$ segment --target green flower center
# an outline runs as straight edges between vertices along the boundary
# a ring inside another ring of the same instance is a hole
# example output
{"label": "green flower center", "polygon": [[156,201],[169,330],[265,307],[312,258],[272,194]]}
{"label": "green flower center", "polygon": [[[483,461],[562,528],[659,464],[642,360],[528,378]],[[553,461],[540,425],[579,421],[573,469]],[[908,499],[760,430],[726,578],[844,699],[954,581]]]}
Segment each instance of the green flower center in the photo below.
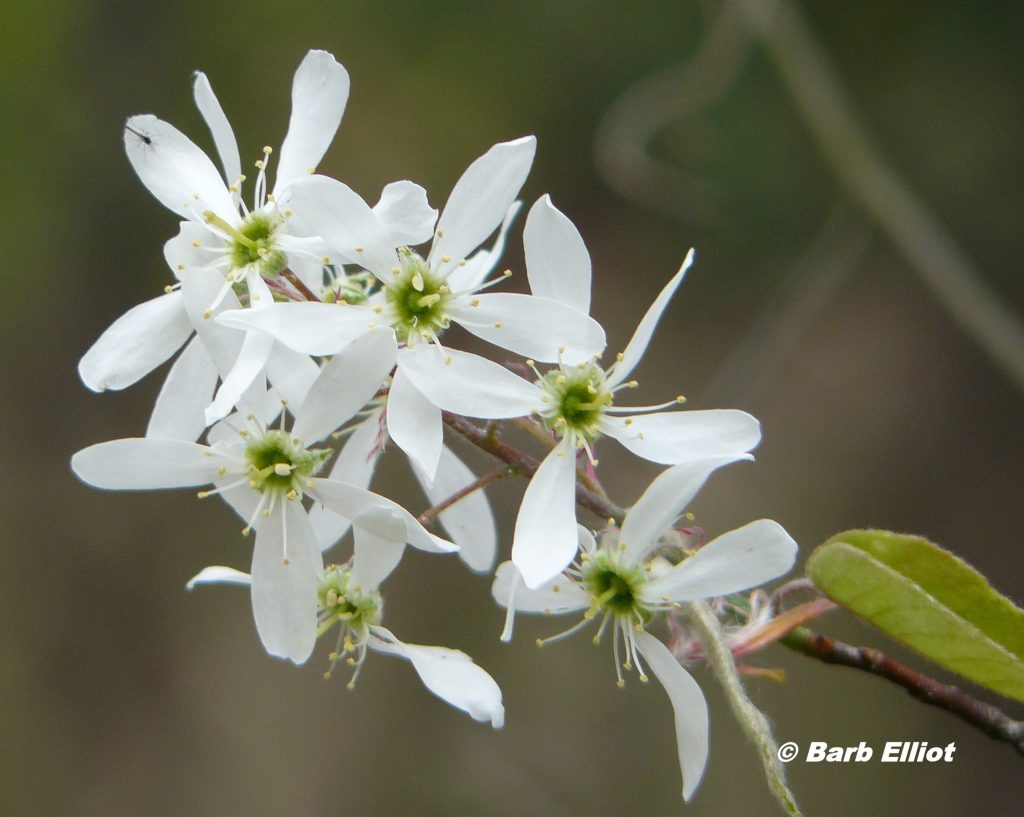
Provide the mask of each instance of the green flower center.
{"label": "green flower center", "polygon": [[230,256],[232,267],[238,269],[257,263],[261,276],[271,278],[279,274],[287,265],[287,257],[276,245],[275,234],[283,222],[279,218],[264,212],[253,212],[237,227],[230,231]]}
{"label": "green flower center", "polygon": [[341,622],[343,626],[355,632],[359,640],[363,640],[369,627],[379,624],[382,618],[383,602],[379,592],[375,590],[368,592],[363,591],[352,582],[351,567],[334,565],[327,570],[318,588],[318,601],[323,612],[321,628],[321,633],[337,622]]}
{"label": "green flower center", "polygon": [[287,494],[294,490],[297,495],[302,495],[303,481],[316,474],[333,452],[329,449],[306,449],[282,430],[271,430],[249,442],[245,450],[245,456],[249,464],[250,474],[250,485],[259,492],[274,491]]}
{"label": "green flower center", "polygon": [[450,297],[450,291],[444,281],[432,272],[422,257],[406,248],[400,249],[401,263],[393,283],[387,286],[385,293],[388,302],[394,310],[396,318],[395,328],[400,341],[407,342],[412,335],[419,334],[424,338],[439,335],[449,326],[450,320],[446,310]]}
{"label": "green flower center", "polygon": [[599,366],[590,363],[581,365],[566,373],[560,369],[548,373],[537,383],[549,398],[540,417],[548,428],[559,433],[574,432],[592,443],[600,434],[599,425],[604,412],[613,402],[613,395],[605,386],[605,373]]}
{"label": "green flower center", "polygon": [[583,563],[581,577],[583,585],[591,597],[593,606],[611,616],[645,624],[652,618],[653,613],[641,598],[641,589],[647,580],[644,568],[624,563],[620,551],[613,549],[600,549],[586,555]]}

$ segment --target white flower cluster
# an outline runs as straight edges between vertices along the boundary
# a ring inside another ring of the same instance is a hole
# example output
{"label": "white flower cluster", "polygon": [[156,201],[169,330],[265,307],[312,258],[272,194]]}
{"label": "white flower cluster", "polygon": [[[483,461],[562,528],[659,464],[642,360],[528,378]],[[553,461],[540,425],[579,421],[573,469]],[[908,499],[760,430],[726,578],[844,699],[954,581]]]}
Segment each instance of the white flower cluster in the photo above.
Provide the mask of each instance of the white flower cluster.
{"label": "white flower cluster", "polygon": [[[434,554],[457,552],[474,572],[492,571],[499,537],[480,481],[445,443],[443,429],[453,419],[515,420],[548,447],[526,487],[512,540],[511,561],[498,566],[493,593],[509,613],[503,638],[511,638],[513,612],[584,613],[577,629],[598,617],[598,640],[610,621],[617,673],[646,665],[665,687],[675,710],[685,799],[700,781],[707,754],[707,708],[698,685],[647,627],[657,614],[696,599],[725,595],[762,584],[790,569],[797,546],[778,524],[764,519],[716,539],[693,553],[679,546],[672,528],[704,481],[720,466],[748,458],[761,437],[757,420],[742,411],[677,411],[681,397],[659,406],[627,407],[618,404],[666,306],[693,260],[692,251],[644,316],[624,351],[603,368],[605,332],[589,315],[591,260],[577,230],[545,195],[530,208],[523,234],[530,293],[491,292],[509,273],[495,272],[536,149],[533,136],[497,144],[467,167],[439,216],[422,188],[406,180],[388,184],[373,207],[343,183],[314,173],[341,122],[350,87],[347,72],[329,53],[312,50],[294,74],[290,127],[278,154],[273,186],[267,180],[275,152],[266,146],[257,163],[250,206],[243,196],[245,177],[233,131],[205,75],[195,74],[194,99],[213,136],[222,171],[181,131],[151,115],[132,116],[125,125],[125,147],[136,174],[159,201],[183,220],[163,252],[176,281],[164,294],[131,309],[104,332],[79,363],[81,378],[92,390],[125,389],[181,350],[168,373],[144,436],[99,443],[74,454],[71,467],[83,481],[101,488],[130,490],[201,486],[200,497],[219,494],[256,534],[250,574],[222,566],[204,568],[189,584],[230,583],[249,585],[257,631],[268,653],[301,664],[309,658],[319,637],[338,626],[332,664],[342,657],[358,671],[370,649],[407,658],[431,691],[476,719],[501,727],[504,716],[500,688],[489,675],[458,650],[406,644],[382,626],[381,584],[398,565],[406,544]],[[576,522],[577,491],[597,491],[595,442],[606,435],[644,459],[667,466],[620,522],[611,519],[598,538]],[[411,512],[368,488],[388,440],[405,453],[433,508],[422,520],[437,518],[452,541],[432,533]],[[506,352],[526,358],[519,372],[450,346],[445,334],[452,322]],[[352,530],[352,557],[326,566],[323,556]]]}

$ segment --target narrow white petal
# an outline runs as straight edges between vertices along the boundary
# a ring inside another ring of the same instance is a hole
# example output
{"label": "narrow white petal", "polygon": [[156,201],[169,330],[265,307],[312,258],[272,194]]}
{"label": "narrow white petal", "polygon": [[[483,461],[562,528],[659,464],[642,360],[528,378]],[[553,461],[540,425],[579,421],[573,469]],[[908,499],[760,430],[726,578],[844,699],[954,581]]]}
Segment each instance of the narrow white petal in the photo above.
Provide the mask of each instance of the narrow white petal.
{"label": "narrow white petal", "polygon": [[514,608],[517,612],[562,614],[586,609],[589,605],[589,598],[586,592],[573,581],[561,575],[547,581],[535,589],[530,589],[526,587],[518,570],[510,560],[499,565],[492,588],[492,596],[500,606],[505,607],[508,601],[512,584],[518,583],[514,597]]}
{"label": "narrow white petal", "polygon": [[714,410],[658,412],[651,414],[620,417],[605,416],[602,420],[601,429],[635,454],[656,463],[672,465],[701,459],[747,453],[760,442],[760,424],[753,416],[738,410],[721,409]]}
{"label": "narrow white petal", "polygon": [[423,344],[401,352],[398,359],[399,369],[430,402],[442,409],[466,416],[497,419],[525,416],[541,408],[544,394],[538,387],[501,366],[479,356],[449,348],[441,350],[433,346]]}
{"label": "narrow white petal", "polygon": [[379,585],[397,566],[405,550],[406,530],[403,519],[392,508],[376,507],[363,513],[353,520],[354,540],[354,556],[352,564],[352,580],[365,592],[376,590]]}
{"label": "narrow white petal", "polygon": [[594,319],[572,307],[551,299],[516,293],[492,293],[461,297],[450,305],[449,310],[452,318],[470,332],[500,347],[539,361],[552,362],[562,359],[570,365],[595,358],[603,351],[606,341],[604,329]]}
{"label": "narrow white petal", "polygon": [[395,362],[397,346],[394,334],[389,328],[377,328],[352,341],[324,364],[317,379],[310,389],[302,409],[297,414],[292,434],[309,445],[322,439],[340,427],[362,409],[383,385]]}
{"label": "narrow white petal", "polygon": [[227,291],[219,305],[207,316],[207,311],[220,295],[225,285],[225,278],[218,270],[207,268],[197,268],[183,271],[181,292],[185,309],[211,359],[222,377],[226,376],[235,363],[244,337],[243,333],[220,324],[216,319],[223,311],[238,310],[242,308],[233,291]]}
{"label": "narrow white petal", "polygon": [[330,355],[338,352],[353,340],[371,329],[377,317],[370,308],[362,306],[304,302],[300,303],[277,303],[264,310],[236,309],[220,313],[215,320],[222,326],[245,330],[256,329],[267,333],[295,351],[309,355]]}
{"label": "narrow white petal", "polygon": [[519,570],[527,587],[536,589],[556,576],[571,563],[578,546],[575,500],[576,455],[570,447],[568,438],[564,438],[545,458],[527,486],[516,521],[511,560]]}
{"label": "narrow white petal", "polygon": [[149,114],[130,117],[125,126],[124,141],[128,157],[139,178],[161,204],[186,219],[202,222],[205,211],[212,211],[230,223],[238,222],[238,214],[230,193],[216,168],[204,152],[175,127]]}
{"label": "narrow white petal", "polygon": [[[439,514],[440,521],[453,540],[460,547],[459,556],[474,572],[490,572],[495,562],[497,547],[497,534],[493,512],[486,495],[481,488],[464,497]],[[413,469],[416,477],[431,503],[436,506],[472,483],[476,478],[474,474],[447,446],[443,445],[439,465],[432,484],[421,470],[413,464]]]}
{"label": "narrow white petal", "polygon": [[[382,451],[379,444],[382,431],[380,411],[375,411],[351,433],[338,454],[328,478],[366,489],[370,483],[377,462]],[[351,521],[320,504],[316,504],[310,509],[309,515],[322,550],[330,548],[346,534],[351,525]]]}
{"label": "narrow white petal", "polygon": [[758,586],[787,572],[793,565],[798,549],[797,544],[779,524],[771,520],[762,519],[720,536],[705,545],[695,554],[669,570],[657,579],[644,587],[644,596],[652,600],[685,601],[729,594]]}
{"label": "narrow white petal", "polygon": [[289,192],[290,205],[301,225],[322,238],[329,248],[331,254],[341,256],[337,260],[356,262],[370,270],[386,283],[392,276],[391,270],[398,265],[398,258],[388,230],[360,196],[343,183],[324,176],[311,176],[292,183]]}
{"label": "narrow white petal", "polygon": [[522,187],[532,164],[536,148],[536,137],[528,136],[513,141],[497,144],[472,163],[455,185],[437,224],[437,236],[431,249],[430,258],[432,262],[446,255],[456,260],[465,258],[497,228]]}
{"label": "narrow white petal", "polygon": [[443,429],[440,409],[418,389],[399,365],[395,373],[388,397],[386,419],[389,434],[394,441],[423,472],[427,480],[433,480],[440,460],[443,437]]}
{"label": "narrow white petal", "polygon": [[206,485],[214,481],[220,464],[215,457],[207,456],[210,449],[206,446],[183,440],[147,438],[126,438],[96,444],[79,451],[72,457],[71,468],[82,481],[95,487],[113,490],[142,490]]}
{"label": "narrow white petal", "polygon": [[275,190],[279,191],[291,182],[312,173],[321,160],[339,127],[349,95],[350,83],[347,71],[327,51],[313,50],[306,55],[295,74],[292,89],[292,108],[288,131],[280,151],[280,161],[276,175]]}
{"label": "narrow white petal", "polygon": [[680,767],[683,780],[682,795],[685,801],[689,801],[699,784],[706,765],[709,743],[709,721],[707,704],[700,686],[679,663],[664,644],[646,632],[639,632],[634,635],[637,646],[652,672],[666,690],[673,707]]}
{"label": "narrow white petal", "polygon": [[515,201],[509,208],[499,229],[498,235],[490,249],[482,249],[471,255],[464,265],[459,263],[446,280],[448,285],[453,293],[460,294],[477,290],[484,282],[487,276],[496,266],[504,251],[508,231],[513,221],[521,208],[521,202]]}
{"label": "narrow white petal", "polygon": [[264,647],[270,655],[288,659],[297,664],[303,664],[312,653],[316,639],[318,582],[323,573],[322,558],[311,526],[305,511],[299,502],[280,499],[273,513],[257,529],[252,566],[252,604],[257,629]]}
{"label": "narrow white petal", "polygon": [[690,249],[680,269],[662,290],[650,307],[637,327],[632,338],[623,353],[623,357],[614,365],[609,377],[610,385],[616,385],[626,380],[644,355],[657,324],[669,302],[694,260],[694,251]]}
{"label": "narrow white petal", "polygon": [[310,357],[294,351],[281,344],[275,344],[266,363],[267,378],[281,397],[288,401],[289,407],[293,414],[301,413],[307,394],[320,373],[320,369]]}
{"label": "narrow white petal", "polygon": [[575,308],[584,314],[589,314],[591,282],[591,259],[582,238],[573,223],[553,205],[549,196],[545,194],[532,207],[527,217],[523,235],[527,273],[531,291],[535,295],[555,300]]}
{"label": "narrow white petal", "polygon": [[236,139],[229,122],[205,74],[197,71],[194,76],[193,94],[196,104],[212,135],[224,171],[226,185],[239,184],[241,173],[241,163]]}
{"label": "narrow white petal", "polygon": [[429,240],[433,234],[439,211],[429,205],[426,191],[420,186],[410,181],[399,181],[388,184],[383,190],[379,202],[371,209],[389,235],[393,246],[415,246]]}
{"label": "narrow white petal", "polygon": [[638,561],[644,556],[644,551],[672,526],[676,519],[685,509],[710,475],[720,467],[741,460],[750,460],[753,456],[746,454],[738,454],[684,463],[665,470],[650,484],[633,507],[627,513],[622,525],[619,542],[633,561]]}
{"label": "narrow white petal", "polygon": [[216,387],[218,373],[197,335],[190,341],[172,366],[157,398],[146,432],[146,437],[170,438],[194,441],[199,438],[206,427],[204,409],[209,403]]}
{"label": "narrow white petal", "polygon": [[252,331],[245,334],[238,356],[233,367],[223,380],[214,400],[205,410],[206,424],[211,424],[228,415],[264,368],[274,345],[274,337],[258,331]]}
{"label": "narrow white petal", "polygon": [[164,258],[176,278],[180,279],[186,270],[210,266],[223,259],[223,255],[215,251],[216,248],[224,246],[224,240],[212,232],[205,224],[189,221],[184,221],[179,223],[179,233],[164,243]]}
{"label": "narrow white petal", "polygon": [[396,503],[380,495],[356,486],[330,479],[314,478],[308,491],[311,496],[331,510],[351,520],[355,520],[365,513],[380,508],[389,510],[402,520],[406,530],[406,542],[416,548],[427,552],[440,553],[456,552],[459,548],[454,544],[431,534],[406,510]]}
{"label": "narrow white petal", "polygon": [[378,651],[409,659],[426,688],[443,700],[481,722],[490,722],[493,728],[502,728],[504,721],[504,711],[501,691],[494,679],[461,651],[442,647],[407,644],[400,641],[389,631],[381,627],[372,627],[370,646]]}
{"label": "narrow white petal", "polygon": [[97,392],[109,389],[119,390],[131,385],[171,357],[185,342],[192,330],[192,325],[184,309],[180,292],[172,292],[137,305],[120,317],[105,331],[80,360],[78,367],[80,376],[86,386]]}
{"label": "narrow white petal", "polygon": [[224,566],[208,566],[203,569],[186,583],[186,590],[192,591],[196,586],[212,584],[223,584],[251,586],[251,575],[233,568]]}

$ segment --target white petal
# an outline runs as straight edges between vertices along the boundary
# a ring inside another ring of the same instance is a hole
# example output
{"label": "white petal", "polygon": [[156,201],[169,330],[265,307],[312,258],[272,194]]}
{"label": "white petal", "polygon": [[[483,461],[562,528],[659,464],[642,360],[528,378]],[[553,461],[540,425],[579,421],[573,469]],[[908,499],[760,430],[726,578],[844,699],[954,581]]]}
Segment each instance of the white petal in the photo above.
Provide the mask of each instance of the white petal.
{"label": "white petal", "polygon": [[371,271],[386,283],[394,274],[390,271],[398,265],[397,254],[387,229],[361,197],[350,188],[339,181],[323,176],[312,176],[297,181],[291,185],[289,193],[290,204],[301,224],[323,239],[332,253],[340,256],[339,260],[358,263]]}
{"label": "white petal", "polygon": [[146,432],[146,437],[172,438],[193,441],[199,438],[206,427],[204,409],[209,403],[216,387],[218,374],[199,338],[194,336],[172,366],[157,398]]}
{"label": "white petal", "polygon": [[251,586],[251,575],[227,566],[208,566],[203,569],[186,583],[186,589],[190,591],[199,585],[216,584],[226,584]]}
{"label": "white petal", "polygon": [[225,181],[228,186],[238,184],[241,176],[241,163],[236,139],[229,122],[205,74],[197,71],[194,76],[193,94],[197,107],[210,130],[225,174]]}
{"label": "white petal", "polygon": [[224,311],[239,310],[241,306],[233,291],[228,291],[210,317],[206,317],[206,311],[220,294],[225,284],[224,276],[218,271],[208,268],[189,269],[182,273],[182,298],[187,313],[209,355],[222,377],[227,375],[235,363],[244,337],[243,333],[220,324],[215,318]]}
{"label": "white petal", "polygon": [[645,550],[670,528],[711,474],[720,467],[741,460],[753,459],[751,455],[737,454],[731,456],[712,458],[681,464],[665,470],[650,484],[636,503],[627,513],[622,525],[619,542],[633,561],[639,561],[644,555]]}
{"label": "white petal", "polygon": [[519,293],[494,293],[460,297],[449,306],[451,317],[470,332],[496,345],[527,357],[546,362],[554,362],[562,358],[566,363],[573,364],[597,357],[605,347],[605,333],[600,324],[586,314],[558,301]]}
{"label": "white petal", "polygon": [[522,187],[530,170],[536,149],[536,137],[528,136],[513,141],[497,144],[470,165],[456,184],[444,208],[437,225],[437,236],[431,249],[430,258],[433,263],[445,255],[457,260],[465,258],[497,228]]}
{"label": "white petal", "polygon": [[458,550],[456,545],[429,533],[409,512],[393,501],[367,490],[335,480],[315,478],[309,490],[310,495],[331,510],[351,520],[355,520],[365,513],[380,508],[389,509],[402,520],[406,530],[406,542],[414,547],[427,552],[440,553],[454,552]]}
{"label": "white petal", "polygon": [[443,438],[443,430],[440,409],[420,392],[399,365],[395,373],[388,397],[386,419],[389,434],[394,441],[423,472],[426,478],[433,481],[440,458]]}
{"label": "white petal", "polygon": [[491,419],[501,419],[529,415],[541,407],[544,394],[538,387],[501,366],[477,355],[446,348],[442,351],[431,345],[423,344],[401,352],[398,359],[399,369],[430,402],[444,410],[467,416]]}
{"label": "white petal", "polygon": [[183,440],[147,438],[125,438],[92,445],[76,453],[71,460],[72,470],[81,480],[95,487],[113,490],[140,490],[208,485],[216,478],[220,461],[215,457],[208,456],[209,447]]}
{"label": "white petal", "polygon": [[257,629],[264,647],[269,654],[302,664],[309,658],[315,645],[317,624],[317,589],[323,570],[322,558],[305,511],[299,502],[279,498],[278,505],[257,530],[252,567],[252,604]]}
{"label": "white petal", "polygon": [[573,223],[553,205],[549,196],[545,194],[532,207],[527,217],[523,237],[528,279],[532,294],[558,301],[574,308],[585,314],[589,314],[591,281],[591,259],[582,238]]}
{"label": "white petal", "polygon": [[646,632],[639,632],[634,635],[637,646],[652,672],[666,690],[673,707],[680,767],[683,780],[682,794],[685,801],[689,801],[699,784],[706,765],[709,741],[709,722],[707,704],[701,689],[695,680],[686,672],[664,644]]}
{"label": "white petal", "polygon": [[609,383],[614,386],[626,381],[644,354],[659,320],[674,293],[694,260],[694,251],[690,249],[680,269],[659,294],[640,322],[624,352],[622,359],[617,362],[609,374]]}
{"label": "white petal", "polygon": [[324,364],[317,379],[310,389],[302,409],[298,412],[292,433],[308,445],[322,439],[345,423],[364,407],[381,387],[394,365],[397,348],[394,332],[386,328],[378,328],[354,340]]}
{"label": "white petal", "polygon": [[[481,488],[464,497],[439,514],[440,521],[455,543],[460,546],[459,557],[475,572],[490,572],[494,564],[497,548],[497,535],[493,513],[486,495]],[[432,484],[421,470],[413,464],[413,469],[417,479],[432,504],[436,506],[472,483],[476,478],[473,473],[447,446],[443,446],[437,472]]]}
{"label": "white petal", "polygon": [[352,579],[365,592],[376,590],[380,583],[397,567],[405,548],[405,525],[400,515],[390,508],[379,507],[368,510],[353,520],[354,540],[354,556],[352,564]]}
{"label": "white petal", "polygon": [[431,238],[438,215],[438,211],[429,205],[426,191],[420,186],[410,181],[399,181],[388,184],[383,190],[379,202],[371,209],[389,235],[393,246],[413,246],[426,242]]}
{"label": "white petal", "polygon": [[179,233],[164,243],[164,254],[165,260],[176,278],[180,279],[185,271],[194,268],[212,266],[224,258],[223,254],[216,252],[214,248],[223,247],[225,242],[221,237],[216,235],[204,224],[188,221],[184,221],[179,223]]}
{"label": "white petal", "polygon": [[758,586],[787,572],[792,566],[798,550],[797,544],[779,524],[771,520],[761,519],[718,537],[705,545],[695,554],[669,570],[657,579],[644,587],[644,596],[652,600],[685,601],[729,594]]}
{"label": "white petal", "polygon": [[504,713],[501,691],[494,679],[461,651],[440,647],[409,644],[402,643],[389,631],[381,627],[372,627],[370,646],[376,650],[408,659],[428,690],[458,709],[465,712],[478,721],[484,722],[489,721],[494,728],[502,728],[504,721]]}
{"label": "white petal", "polygon": [[172,292],[137,305],[120,317],[106,330],[81,359],[78,366],[79,373],[86,386],[97,392],[107,389],[122,389],[133,384],[172,356],[187,339],[192,330],[192,325],[183,307],[181,292]]}
{"label": "white petal", "polygon": [[292,108],[288,131],[280,151],[280,161],[276,177],[275,190],[279,191],[294,180],[311,174],[321,160],[339,127],[349,95],[350,81],[347,71],[327,51],[313,50],[306,55],[295,74],[292,89]]}
{"label": "white petal", "polygon": [[[383,432],[381,424],[381,410],[373,413],[352,432],[340,450],[328,478],[366,489],[370,483],[377,462],[382,451],[379,444]],[[351,525],[349,520],[318,503],[310,509],[309,515],[322,550],[328,549],[343,537]]]}
{"label": "white petal", "polygon": [[266,363],[266,373],[268,379],[282,398],[288,401],[289,408],[294,415],[302,410],[307,394],[320,373],[320,369],[310,357],[293,351],[282,344],[275,344]]}
{"label": "white petal", "polygon": [[564,438],[545,458],[527,486],[516,522],[511,559],[520,572],[527,587],[536,589],[556,576],[571,563],[578,546],[577,526],[575,512],[575,489],[576,455],[570,447],[568,438]]}
{"label": "white petal", "polygon": [[274,344],[274,337],[258,331],[246,332],[236,363],[225,377],[213,401],[205,410],[206,424],[212,424],[230,413],[245,392],[263,370]]}
{"label": "white petal", "polygon": [[299,303],[277,303],[266,309],[259,310],[241,309],[230,310],[217,316],[217,324],[236,329],[257,329],[267,333],[295,351],[309,355],[328,355],[337,353],[353,340],[373,328],[378,316],[365,306],[303,302]]}
{"label": "white petal", "polygon": [[635,454],[656,463],[671,465],[702,459],[746,453],[755,447],[760,440],[760,425],[753,416],[738,410],[720,409],[713,410],[660,412],[628,417],[614,417],[606,415],[602,418],[601,429]]}
{"label": "white petal", "polygon": [[515,201],[509,208],[501,225],[497,236],[491,248],[479,250],[467,259],[465,264],[458,264],[446,279],[448,286],[456,295],[475,290],[483,284],[486,277],[494,268],[504,251],[507,234],[512,222],[521,208],[521,202]]}
{"label": "white petal", "polygon": [[589,598],[586,592],[573,581],[561,575],[547,581],[535,589],[528,589],[522,581],[521,575],[512,562],[504,562],[498,567],[492,589],[492,594],[496,602],[504,608],[507,604],[513,583],[518,583],[514,597],[514,609],[518,612],[552,614],[560,614],[583,610],[589,607]]}
{"label": "white petal", "polygon": [[202,221],[205,211],[212,211],[232,224],[238,222],[238,212],[234,205],[231,195],[216,168],[204,152],[176,128],[152,115],[138,115],[129,118],[125,126],[124,141],[128,158],[142,182],[163,205],[185,219]]}

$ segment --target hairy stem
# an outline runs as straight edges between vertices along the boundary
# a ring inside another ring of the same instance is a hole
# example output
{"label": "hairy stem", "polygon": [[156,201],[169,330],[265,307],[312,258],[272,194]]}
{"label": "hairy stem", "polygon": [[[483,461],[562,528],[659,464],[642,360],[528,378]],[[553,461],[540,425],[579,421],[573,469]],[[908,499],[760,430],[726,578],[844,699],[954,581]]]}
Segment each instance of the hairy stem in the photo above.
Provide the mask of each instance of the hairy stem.
{"label": "hairy stem", "polygon": [[778,758],[778,747],[773,737],[767,718],[752,702],[745,691],[729,647],[725,641],[718,618],[708,603],[703,601],[693,601],[683,605],[697,631],[734,714],[748,736],[755,744],[759,753],[770,789],[785,812],[793,817],[800,817],[801,813],[793,795],[786,783],[784,769]]}
{"label": "hairy stem", "polygon": [[514,473],[508,468],[502,468],[479,477],[438,504],[424,511],[418,518],[419,523],[425,526],[440,514],[474,492],[483,488],[490,484]]}

